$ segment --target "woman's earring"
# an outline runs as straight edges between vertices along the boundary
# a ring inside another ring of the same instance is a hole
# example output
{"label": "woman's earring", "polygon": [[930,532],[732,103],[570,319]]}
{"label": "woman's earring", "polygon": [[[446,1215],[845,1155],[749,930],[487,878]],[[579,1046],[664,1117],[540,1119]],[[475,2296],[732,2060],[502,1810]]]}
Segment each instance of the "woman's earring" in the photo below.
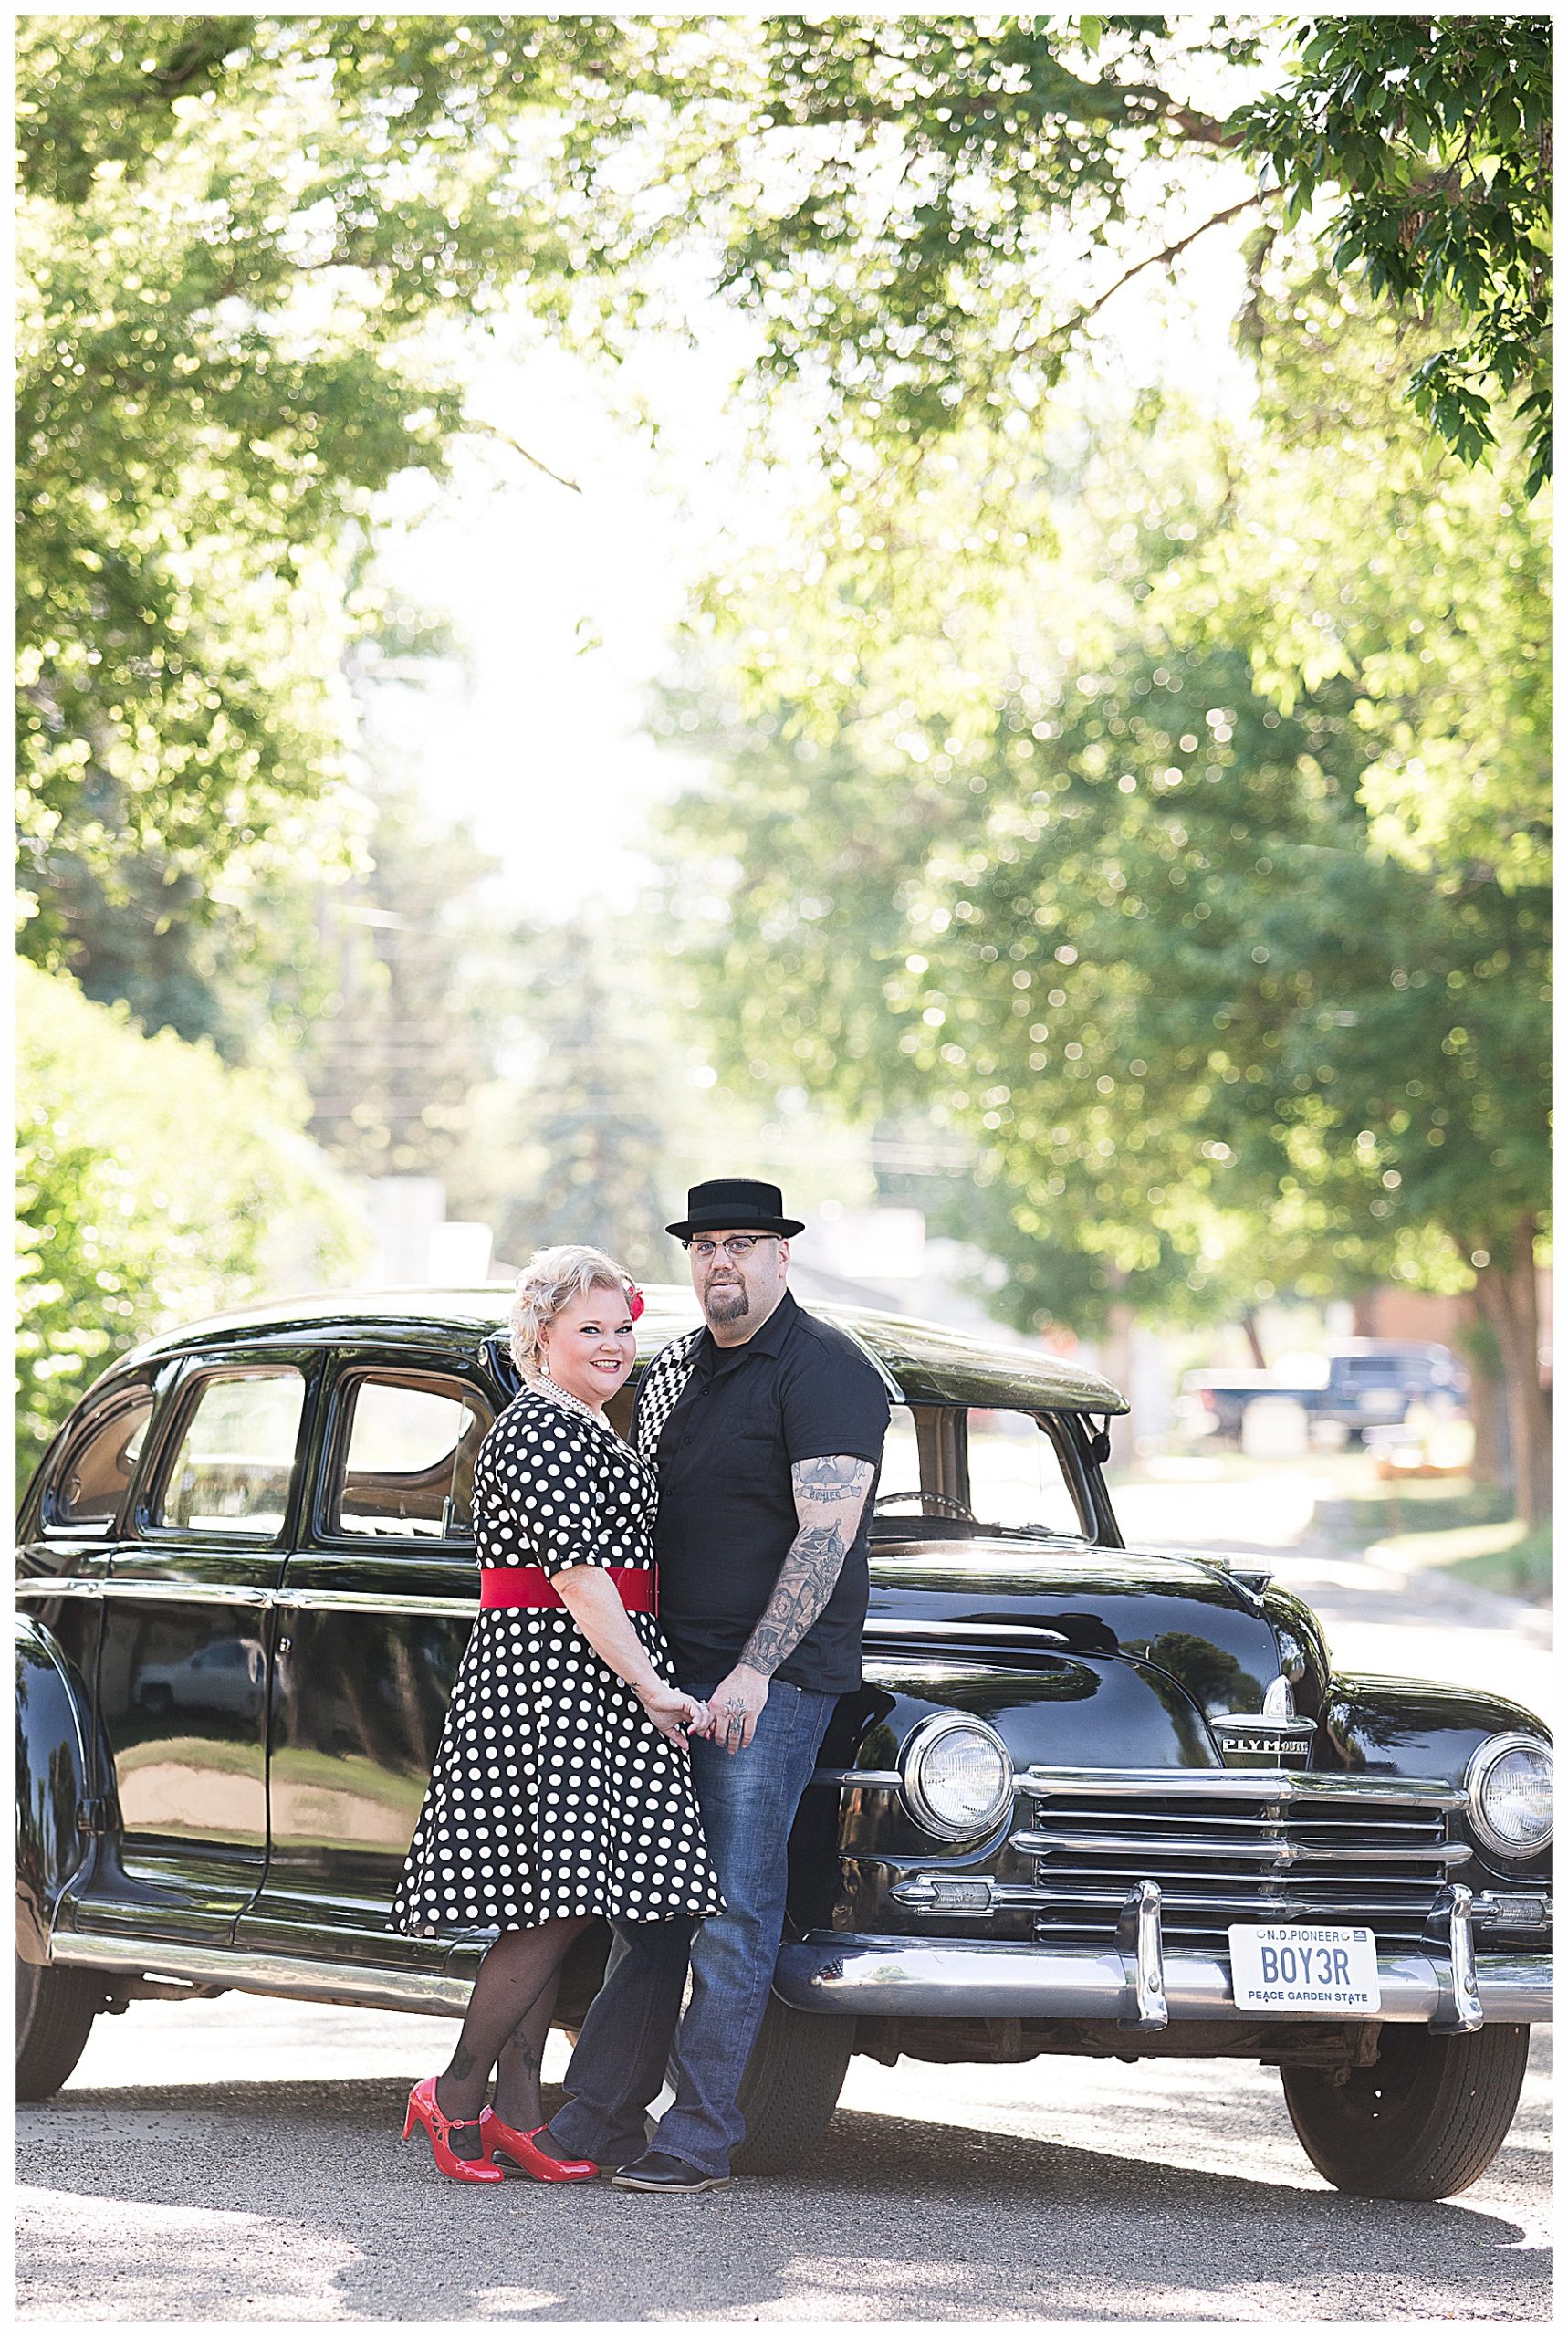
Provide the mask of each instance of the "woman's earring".
{"label": "woman's earring", "polygon": [[541,1378],[553,1384],[553,1376],[549,1369],[547,1354],[541,1349],[539,1355],[539,1370]]}

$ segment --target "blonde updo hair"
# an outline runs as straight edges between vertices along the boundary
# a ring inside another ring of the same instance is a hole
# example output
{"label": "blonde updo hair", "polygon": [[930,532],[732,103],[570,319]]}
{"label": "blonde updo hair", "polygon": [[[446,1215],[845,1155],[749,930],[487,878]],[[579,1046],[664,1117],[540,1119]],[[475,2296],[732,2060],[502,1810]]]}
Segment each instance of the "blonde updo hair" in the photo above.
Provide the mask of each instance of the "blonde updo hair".
{"label": "blonde updo hair", "polygon": [[603,1252],[584,1244],[560,1244],[538,1251],[517,1275],[509,1317],[510,1347],[518,1371],[538,1377],[540,1369],[539,1335],[574,1298],[596,1288],[614,1289],[622,1300],[627,1299],[629,1278]]}

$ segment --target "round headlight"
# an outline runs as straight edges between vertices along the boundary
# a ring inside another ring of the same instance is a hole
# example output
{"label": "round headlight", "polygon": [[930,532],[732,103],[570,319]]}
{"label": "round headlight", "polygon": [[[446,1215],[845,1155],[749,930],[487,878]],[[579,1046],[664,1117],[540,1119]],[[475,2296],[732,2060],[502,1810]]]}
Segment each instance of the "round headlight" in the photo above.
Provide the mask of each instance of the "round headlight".
{"label": "round headlight", "polygon": [[1012,1761],[1000,1737],[987,1724],[964,1714],[939,1714],[919,1724],[904,1747],[902,1764],[904,1798],[917,1822],[935,1835],[956,1839],[982,1833],[997,1823],[1011,1805],[1014,1785]]}
{"label": "round headlight", "polygon": [[1470,1799],[1470,1820],[1476,1833],[1486,1846],[1508,1859],[1524,1859],[1542,1852],[1552,1838],[1553,1760],[1551,1748],[1535,1737],[1511,1733],[1492,1736],[1477,1748],[1466,1770],[1465,1786]]}

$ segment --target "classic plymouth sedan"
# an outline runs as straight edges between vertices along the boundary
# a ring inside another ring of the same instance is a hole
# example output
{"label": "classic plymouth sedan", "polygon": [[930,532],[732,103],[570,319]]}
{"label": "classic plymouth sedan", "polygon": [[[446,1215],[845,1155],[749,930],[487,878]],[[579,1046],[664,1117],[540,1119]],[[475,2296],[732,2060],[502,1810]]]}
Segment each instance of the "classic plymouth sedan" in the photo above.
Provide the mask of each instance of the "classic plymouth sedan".
{"label": "classic plymouth sedan", "polygon": [[[747,2087],[743,2172],[800,2164],[831,2116],[850,2057],[1010,2063],[1045,2055],[1240,2057],[1277,2067],[1298,2137],[1329,2182],[1359,2194],[1434,2199],[1473,2182],[1500,2149],[1518,2102],[1531,2022],[1549,2019],[1551,1750],[1542,1724],[1515,1704],[1462,1689],[1336,1673],[1313,1614],[1259,1565],[1124,1546],[1103,1472],[1118,1393],[1090,1371],[881,1315],[823,1308],[874,1361],[894,1407],[875,1508],[863,1687],[841,1700],[792,1837],[789,1928]],[[306,1299],[165,1336],[121,1359],[84,1399],[47,1454],[21,1505],[18,1588],[18,2096],[37,2101],[65,2083],[98,2017],[138,1999],[248,1991],[453,2015],[462,2010],[486,1934],[415,1941],[389,1931],[387,1913],[477,1601],[469,1505],[476,1449],[517,1384],[504,1332],[507,1290]],[[609,1945],[600,1924],[573,1951],[556,2017],[580,2022]],[[650,1291],[641,1355],[696,1321],[689,1294]]]}

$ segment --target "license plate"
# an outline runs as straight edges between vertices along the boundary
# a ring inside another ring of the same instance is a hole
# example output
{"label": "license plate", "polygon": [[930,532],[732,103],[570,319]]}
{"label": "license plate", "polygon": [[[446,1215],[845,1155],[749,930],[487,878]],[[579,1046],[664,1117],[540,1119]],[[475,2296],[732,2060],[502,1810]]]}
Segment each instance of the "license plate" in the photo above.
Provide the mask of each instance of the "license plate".
{"label": "license plate", "polygon": [[1354,2014],[1378,2011],[1381,2003],[1375,1935],[1364,1926],[1281,1925],[1233,1925],[1228,1928],[1233,1997],[1238,2008],[1277,2013],[1312,2011]]}

